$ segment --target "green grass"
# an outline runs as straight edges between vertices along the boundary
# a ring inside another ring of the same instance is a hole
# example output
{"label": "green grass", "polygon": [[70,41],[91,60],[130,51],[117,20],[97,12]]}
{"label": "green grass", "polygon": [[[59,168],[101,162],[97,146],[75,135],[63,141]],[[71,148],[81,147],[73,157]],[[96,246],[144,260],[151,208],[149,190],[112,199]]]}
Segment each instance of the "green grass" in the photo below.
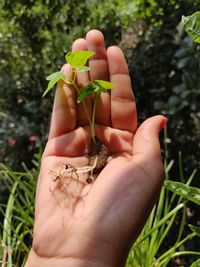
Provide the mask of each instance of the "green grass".
{"label": "green grass", "polygon": [[[190,186],[195,176],[196,170],[194,170],[186,180],[184,174],[181,154],[179,154],[179,173],[175,180],[182,182],[174,182],[170,180],[170,172],[174,164],[173,160],[168,162],[167,155],[165,155],[165,183],[162,189],[158,202],[154,207],[148,220],[141,234],[135,243],[130,252],[127,262],[126,267],[162,267],[171,266],[171,259],[178,257],[188,255],[197,261],[190,266],[195,267],[200,266],[200,252],[196,251],[190,251],[179,249],[188,241],[195,237],[200,236],[200,231],[199,227],[190,226],[191,232],[185,236],[185,230],[187,226],[186,219],[186,209],[188,201],[192,201],[199,206],[200,189]],[[0,245],[0,260],[3,266],[11,267],[12,266],[24,266],[26,260],[30,249],[32,236],[34,213],[34,204],[36,184],[39,167],[39,155],[33,162],[35,167],[31,170],[27,169],[25,165],[23,165],[24,172],[16,172],[1,163],[0,170],[0,183],[5,185],[9,192],[9,196],[6,204],[1,204],[0,209],[0,214],[4,220],[1,222],[0,231],[1,242]],[[177,230],[174,244],[166,245],[167,241],[170,237],[172,228]],[[179,225],[175,225],[178,217]]]}
{"label": "green grass", "polygon": [[34,219],[34,203],[36,184],[38,173],[39,165],[37,160],[33,162],[35,163],[35,167],[31,171],[27,169],[25,165],[23,165],[24,171],[20,172],[15,172],[5,165],[1,164],[0,169],[0,182],[5,184],[9,192],[9,196],[6,205],[1,203],[0,210],[0,215],[4,218],[1,222],[0,229],[0,235],[1,239],[0,244],[0,262],[3,264],[6,260],[6,265],[4,265],[8,267],[15,266],[24,266],[31,244],[32,235]]}
{"label": "green grass", "polygon": [[[196,174],[196,169],[192,173],[187,180],[184,176],[184,172],[183,161],[181,153],[179,152],[178,162],[179,172],[175,180],[181,182],[175,182],[170,179],[170,172],[174,164],[174,160],[168,160],[167,134],[167,130],[165,126],[164,150],[165,152],[164,158],[165,178],[165,182],[160,194],[158,201],[154,207],[146,224],[141,234],[133,246],[129,255],[127,262],[126,267],[162,267],[171,266],[171,260],[177,257],[188,255],[192,256],[198,260],[190,267],[199,267],[200,251],[190,251],[182,250],[182,246],[188,241],[195,237],[200,237],[200,228],[190,226],[191,230],[190,234],[185,237],[185,230],[187,226],[187,220],[186,209],[188,200],[195,203],[195,204],[200,205],[200,189],[190,186]],[[176,237],[174,242],[168,248],[167,239],[173,240],[169,235],[173,235],[172,230],[176,229]],[[178,218],[180,224],[176,224]]]}

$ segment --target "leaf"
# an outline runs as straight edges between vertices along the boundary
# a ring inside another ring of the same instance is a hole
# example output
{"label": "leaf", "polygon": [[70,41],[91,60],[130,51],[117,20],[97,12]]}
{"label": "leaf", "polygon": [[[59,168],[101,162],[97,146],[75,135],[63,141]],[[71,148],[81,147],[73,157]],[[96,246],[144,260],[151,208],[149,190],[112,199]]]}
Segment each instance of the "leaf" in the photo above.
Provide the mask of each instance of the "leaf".
{"label": "leaf", "polygon": [[94,83],[102,89],[102,90],[107,91],[107,90],[112,88],[113,86],[114,85],[110,82],[102,80],[95,80]]}
{"label": "leaf", "polygon": [[200,265],[200,259],[197,259],[196,261],[192,263],[193,264],[189,266],[191,267],[199,267]]}
{"label": "leaf", "polygon": [[85,65],[90,57],[92,57],[95,53],[91,51],[75,51],[73,52],[71,51],[67,53],[65,57],[67,62],[72,66],[75,67],[81,67]]}
{"label": "leaf", "polygon": [[93,96],[98,97],[99,97],[102,92],[105,92],[113,87],[113,84],[109,82],[101,80],[97,80],[93,81],[93,84],[95,88],[93,92]]}
{"label": "leaf", "polygon": [[188,225],[193,232],[198,236],[200,237],[200,227],[194,226],[190,224]]}
{"label": "leaf", "polygon": [[105,92],[113,87],[113,84],[109,82],[101,80],[95,80],[86,86],[82,88],[81,89],[79,92],[79,97],[78,95],[77,103],[78,103],[82,102],[87,96],[99,97],[102,92]]}
{"label": "leaf", "polygon": [[77,99],[77,103],[81,103],[86,97],[91,95],[92,96],[94,91],[96,87],[93,83],[91,83],[86,86],[80,89],[82,90],[79,91],[79,95]]}
{"label": "leaf", "polygon": [[86,72],[90,70],[90,68],[86,66],[81,66],[83,67],[77,67],[75,68],[77,72]]}
{"label": "leaf", "polygon": [[46,78],[46,80],[49,80],[48,86],[44,93],[43,92],[43,97],[51,90],[58,81],[64,79],[64,74],[60,71],[53,73]]}
{"label": "leaf", "polygon": [[197,204],[200,205],[200,189],[196,187],[192,187],[184,184],[180,182],[168,181],[166,180],[164,184],[167,189],[183,197],[184,198]]}
{"label": "leaf", "polygon": [[60,77],[64,78],[64,76],[63,72],[59,71],[57,72],[55,72],[51,74],[47,77],[46,76],[46,80],[52,80],[58,78],[56,77]]}
{"label": "leaf", "polygon": [[199,11],[197,12],[196,12],[190,16],[182,16],[182,22],[185,30],[188,34],[193,40],[195,42],[200,43],[200,11]]}

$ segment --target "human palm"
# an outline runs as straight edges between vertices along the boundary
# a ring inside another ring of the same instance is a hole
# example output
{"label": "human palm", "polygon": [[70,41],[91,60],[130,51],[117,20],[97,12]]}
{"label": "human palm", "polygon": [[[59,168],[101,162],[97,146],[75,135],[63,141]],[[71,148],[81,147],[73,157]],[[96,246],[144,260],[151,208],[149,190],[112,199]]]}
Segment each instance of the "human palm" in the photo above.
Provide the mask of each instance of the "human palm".
{"label": "human palm", "polygon": [[[160,115],[147,120],[137,129],[137,119],[136,108],[127,66],[122,51],[116,47],[105,48],[103,37],[100,32],[93,30],[88,33],[85,39],[79,39],[73,43],[73,50],[89,50],[95,52],[95,56],[89,61],[90,73],[81,73],[78,77],[79,86],[86,84],[90,80],[98,79],[109,80],[115,85],[108,94],[104,92],[97,104],[95,134],[107,148],[109,152],[108,162],[93,183],[89,184],[85,181],[89,173],[82,175],[76,174],[76,167],[87,166],[89,161],[87,155],[91,147],[91,135],[86,114],[82,105],[76,105],[74,89],[60,81],[56,93],[48,142],[43,155],[37,189],[35,213],[35,223],[32,253],[45,260],[53,260],[55,266],[65,266],[67,260],[67,266],[80,266],[73,265],[74,261],[87,262],[84,266],[122,266],[125,260],[130,247],[140,232],[161,188],[163,167],[160,157],[160,150],[158,136],[159,130],[164,126],[166,119]],[[70,164],[75,167],[68,175],[70,181],[62,180],[61,171],[65,171],[66,164]],[[92,99],[87,99],[86,104],[90,114],[92,107]],[[62,69],[66,73],[70,72],[67,64]]]}

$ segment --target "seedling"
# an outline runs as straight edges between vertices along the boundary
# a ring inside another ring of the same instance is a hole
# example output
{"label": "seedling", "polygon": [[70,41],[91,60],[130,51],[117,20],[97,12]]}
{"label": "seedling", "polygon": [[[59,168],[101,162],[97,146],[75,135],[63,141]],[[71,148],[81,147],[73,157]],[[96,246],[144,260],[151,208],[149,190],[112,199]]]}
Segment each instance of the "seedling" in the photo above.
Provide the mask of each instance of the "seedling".
{"label": "seedling", "polygon": [[[87,72],[91,69],[86,65],[88,60],[92,57],[95,53],[91,51],[76,51],[72,52],[68,52],[65,57],[67,63],[69,63],[71,70],[70,75],[66,75],[60,71],[54,73],[45,78],[49,81],[48,86],[43,95],[44,97],[61,79],[67,84],[71,83],[76,91],[77,95],[77,104],[82,103],[90,126],[92,139],[94,144],[96,143],[95,132],[95,122],[96,104],[102,92],[106,92],[113,87],[112,83],[102,80],[95,80],[89,83],[80,90],[77,83],[77,77],[78,73],[83,72]],[[90,117],[87,107],[85,103],[85,99],[89,96],[92,97],[93,101],[92,116]]]}

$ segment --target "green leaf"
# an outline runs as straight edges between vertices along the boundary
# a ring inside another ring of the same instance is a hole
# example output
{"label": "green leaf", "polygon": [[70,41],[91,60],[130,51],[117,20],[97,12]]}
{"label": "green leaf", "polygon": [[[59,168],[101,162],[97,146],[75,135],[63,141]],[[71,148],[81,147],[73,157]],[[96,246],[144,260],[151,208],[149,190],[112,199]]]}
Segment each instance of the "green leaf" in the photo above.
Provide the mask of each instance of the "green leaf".
{"label": "green leaf", "polygon": [[51,74],[47,77],[46,76],[46,80],[53,80],[57,78],[58,77],[63,77],[60,79],[64,78],[64,76],[63,72],[59,71],[58,71],[56,72],[55,72]]}
{"label": "green leaf", "polygon": [[101,80],[95,80],[86,86],[82,88],[81,89],[79,92],[79,97],[78,95],[77,103],[79,103],[83,101],[87,96],[98,97],[99,97],[102,92],[105,92],[113,87],[113,84],[109,82]]}
{"label": "green leaf", "polygon": [[96,87],[93,83],[91,83],[86,86],[80,89],[82,90],[79,91],[79,95],[77,99],[77,103],[79,103],[83,101],[86,97],[91,95],[92,97],[93,95],[93,93]]}
{"label": "green leaf", "polygon": [[98,97],[99,97],[102,92],[105,92],[113,87],[113,84],[109,82],[101,80],[96,80],[94,81],[93,82],[93,88],[94,86],[93,96]]}
{"label": "green leaf", "polygon": [[164,184],[167,189],[183,197],[184,198],[197,204],[200,205],[200,189],[196,187],[192,187],[184,184],[180,182],[177,182],[166,180]]}
{"label": "green leaf", "polygon": [[92,57],[95,53],[91,51],[75,51],[73,52],[71,51],[67,53],[65,57],[67,62],[72,66],[75,67],[81,67],[85,65],[90,57]]}
{"label": "green leaf", "polygon": [[43,92],[43,97],[51,90],[58,81],[64,79],[64,74],[60,71],[53,73],[46,78],[46,80],[49,80],[48,86],[44,93]]}
{"label": "green leaf", "polygon": [[200,237],[200,227],[195,226],[188,224],[190,225],[188,225],[193,232],[198,236]]}
{"label": "green leaf", "polygon": [[90,70],[90,68],[86,66],[81,66],[83,67],[77,67],[75,68],[77,72],[86,72]]}
{"label": "green leaf", "polygon": [[192,263],[193,264],[189,266],[191,267],[199,267],[200,265],[200,259],[197,259],[196,261]]}
{"label": "green leaf", "polygon": [[182,16],[182,22],[184,26],[185,31],[187,32],[189,36],[193,39],[194,42],[200,43],[200,11],[199,11],[197,12],[196,12],[190,16]]}
{"label": "green leaf", "polygon": [[113,88],[113,84],[110,82],[102,80],[95,80],[94,83],[100,88],[105,91],[109,89]]}

